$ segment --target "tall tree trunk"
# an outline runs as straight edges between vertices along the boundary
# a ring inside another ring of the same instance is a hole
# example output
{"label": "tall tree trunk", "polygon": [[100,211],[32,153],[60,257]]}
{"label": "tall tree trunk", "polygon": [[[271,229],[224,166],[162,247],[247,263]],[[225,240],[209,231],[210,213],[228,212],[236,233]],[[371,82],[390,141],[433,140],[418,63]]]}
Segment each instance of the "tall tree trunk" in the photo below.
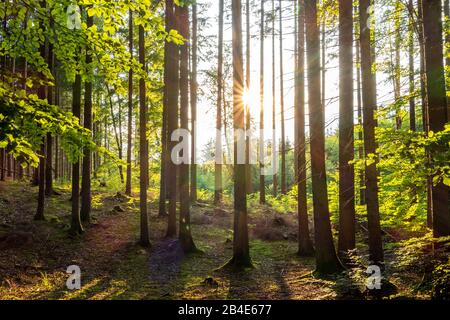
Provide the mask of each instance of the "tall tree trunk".
{"label": "tall tree trunk", "polygon": [[[425,58],[427,86],[430,131],[437,132],[444,130],[445,125],[448,120],[447,115],[447,104],[445,84],[445,78],[443,62],[442,27],[441,4],[441,0],[430,0],[423,3],[423,23],[425,43]],[[432,219],[433,233],[434,237],[450,236],[449,192],[449,188],[441,181],[432,186]],[[431,150],[431,156],[433,159],[433,154],[443,150]]]}
{"label": "tall tree trunk", "polygon": [[321,32],[321,83],[321,103],[323,110],[323,114],[324,120],[325,122],[325,117],[326,103],[325,99],[326,93],[326,69],[327,67],[326,58],[326,12],[324,9],[322,19],[321,28],[320,32]]}
{"label": "tall tree trunk", "polygon": [[[363,132],[362,96],[361,89],[361,70],[360,47],[360,33],[358,25],[354,26],[358,28],[358,38],[356,41],[356,71],[357,97],[357,112],[359,129],[358,132],[358,138],[359,142],[358,151],[358,160],[363,161],[364,159],[364,148],[363,143],[364,139]],[[366,205],[365,186],[365,171],[363,168],[359,170],[359,205]],[[355,6],[355,14],[357,14],[357,9]]]}
{"label": "tall tree trunk", "polygon": [[[363,107],[364,146],[366,159],[371,155],[376,153],[377,146],[375,138],[375,128],[377,125],[377,121],[375,117],[375,112],[377,107],[375,75],[372,70],[372,46],[370,37],[371,29],[367,24],[369,20],[369,8],[371,4],[371,0],[360,0],[359,15],[360,13],[360,35],[361,57]],[[369,236],[369,248],[370,260],[375,264],[380,264],[384,261],[381,233],[378,196],[378,182],[377,161],[370,163],[366,162],[365,172],[366,180],[366,193],[367,213]]]}
{"label": "tall tree trunk", "polygon": [[320,273],[334,273],[342,270],[342,266],[336,254],[332,236],[328,200],[325,161],[325,134],[323,110],[321,103],[320,74],[320,40],[317,16],[317,5],[316,0],[305,0],[305,15],[307,55],[308,83],[309,110],[311,163],[314,216],[316,255],[316,271]]}
{"label": "tall tree trunk", "polygon": [[353,83],[353,13],[352,2],[347,0],[339,0],[339,64],[340,68],[339,93],[339,235],[338,248],[339,252],[345,252],[355,248],[355,209],[354,166],[350,162],[354,160],[354,113],[353,109],[354,105],[353,92],[354,88]]}
{"label": "tall tree trunk", "polygon": [[[53,151],[53,138],[51,133],[47,133],[46,140],[46,155],[45,178],[45,195],[50,197],[53,193],[53,169],[52,165]],[[54,75],[54,63],[53,46],[49,41],[48,45],[47,60],[48,67],[51,73]],[[47,100],[50,105],[54,103],[53,95],[54,89],[52,86],[47,86]],[[51,28],[54,22],[50,22]]]}
{"label": "tall tree trunk", "polygon": [[[72,203],[71,224],[69,233],[72,235],[77,235],[83,233],[83,228],[81,222],[80,212],[79,208],[80,190],[80,164],[79,159],[75,159],[72,165],[72,194],[71,199]],[[75,77],[75,81],[73,85],[72,108],[72,112],[75,117],[80,118],[81,110],[81,76],[78,72]]]}
{"label": "tall tree trunk", "polygon": [[[126,181],[125,194],[131,197],[131,190],[132,170],[131,166],[132,156],[132,147],[133,143],[132,134],[133,112],[133,70],[134,69],[130,68],[128,76],[128,118],[127,149],[127,160]],[[129,50],[132,60],[133,56],[133,17],[132,10],[129,10],[129,40]],[[164,163],[164,161],[161,162]]]}
{"label": "tall tree trunk", "polygon": [[245,164],[240,161],[239,152],[244,151],[245,145],[239,140],[243,140],[241,136],[245,129],[243,94],[244,83],[243,66],[242,33],[242,13],[241,0],[232,0],[232,27],[233,75],[233,118],[235,134],[234,135],[234,229],[233,256],[228,265],[238,268],[252,267],[249,249],[248,229],[247,220],[246,185]]}
{"label": "tall tree trunk", "polygon": [[[91,166],[92,158],[91,151],[87,146],[83,151],[82,174],[81,197],[81,208],[80,215],[83,222],[88,223],[90,222],[91,210]],[[91,77],[93,76],[93,72],[89,65],[92,63],[91,49],[87,46],[86,51],[86,64],[88,67],[88,76],[85,82],[84,101],[84,128],[92,132],[92,86]],[[93,26],[93,17],[88,15],[87,20],[87,27],[89,28]],[[92,138],[92,133],[90,133],[90,134]]]}
{"label": "tall tree trunk", "polygon": [[[167,105],[168,97],[168,53],[168,41],[165,41],[164,46],[164,73],[163,110],[162,120],[161,137],[161,155],[160,178],[159,207],[159,216],[166,216],[167,212],[166,207],[168,195],[167,186],[167,162],[170,161],[170,157],[168,154],[167,146],[168,142],[168,131],[167,126],[168,118],[167,120],[168,104]],[[169,25],[168,17],[169,16],[165,15],[165,29],[168,34],[170,32]]]}
{"label": "tall tree trunk", "polygon": [[281,138],[281,193],[285,195],[287,191],[286,188],[286,153],[285,130],[285,121],[284,98],[284,77],[283,72],[284,74],[283,62],[284,64],[283,57],[283,28],[282,5],[282,0],[279,0],[279,15],[280,19],[279,24],[280,29],[279,33],[280,49],[279,47],[280,53],[280,106]]}
{"label": "tall tree trunk", "polygon": [[264,170],[265,156],[264,124],[264,70],[265,64],[264,53],[265,23],[265,18],[264,1],[261,1],[261,11],[260,34],[260,121],[259,154],[259,162],[260,170],[259,174],[260,180],[259,190],[260,194],[260,203],[264,205],[266,201],[265,196],[265,174]]}
{"label": "tall tree trunk", "polygon": [[[400,15],[401,9],[401,5],[399,0],[397,0],[395,4],[394,13],[394,29],[395,37],[394,41],[395,51],[395,59],[393,76],[395,101],[399,102],[401,95],[401,65],[400,56],[401,34],[400,30],[401,26],[401,19]],[[401,104],[397,107],[396,114],[396,129],[399,130],[401,129],[403,124],[402,113],[402,108]]]}
{"label": "tall tree trunk", "polygon": [[[251,12],[250,5],[250,0],[246,0],[246,82],[245,87],[246,85],[247,98],[245,108],[246,120],[246,131],[249,133],[251,129],[251,123],[250,102],[248,98],[249,97],[251,78],[250,65],[251,52],[250,45],[251,41],[250,26],[250,16]],[[252,193],[252,168],[250,158],[251,153],[250,146],[250,138],[251,138],[248,134],[246,137],[246,188],[247,195]]]}
{"label": "tall tree trunk", "polygon": [[[35,220],[44,220],[45,192],[45,185],[46,151],[46,140],[44,136],[41,143],[39,165],[38,170],[38,184],[39,188],[38,193],[38,201],[36,213],[34,217]],[[46,97],[46,89],[42,84],[38,90],[38,95],[39,99],[43,100],[48,97]],[[41,45],[40,50],[40,54],[44,61],[46,60],[47,46],[47,39],[44,44]],[[11,163],[10,158],[7,154],[7,160],[8,172],[7,176],[10,177],[11,175]],[[41,8],[46,8],[46,2],[42,0],[41,4]],[[43,23],[40,23],[40,27],[43,28]]]}
{"label": "tall tree trunk", "polygon": [[[148,223],[147,200],[148,177],[149,163],[148,147],[147,130],[148,108],[146,100],[146,90],[145,79],[141,77],[139,80],[139,102],[140,106],[139,119],[139,131],[140,153],[140,242],[141,246],[146,247],[150,246]],[[139,27],[139,59],[143,72],[146,72],[145,57],[145,38],[144,40],[145,33],[144,28],[141,24]]]}
{"label": "tall tree trunk", "polygon": [[[191,235],[190,216],[189,172],[189,164],[184,162],[179,165],[180,174],[179,178],[180,188],[180,208],[179,231],[179,238],[181,246],[184,252],[190,252],[197,251]],[[189,131],[189,71],[188,67],[189,55],[189,46],[187,42],[180,47],[180,128]],[[185,3],[182,7],[176,6],[176,15],[179,19],[180,23],[179,30],[184,39],[189,39],[189,8]],[[182,158],[190,159],[189,154],[189,148],[182,149]]]}
{"label": "tall tree trunk", "polygon": [[278,177],[277,173],[278,169],[278,156],[277,152],[276,131],[276,86],[275,82],[276,78],[275,57],[275,21],[276,17],[275,4],[275,0],[272,0],[272,147],[272,157],[273,179],[273,194],[276,198],[278,191]]}
{"label": "tall tree trunk", "polygon": [[223,186],[222,177],[222,162],[223,158],[222,143],[222,106],[224,101],[222,100],[224,90],[223,85],[223,39],[224,17],[224,0],[219,0],[219,20],[218,49],[218,72],[217,76],[218,90],[217,96],[216,119],[216,134],[215,157],[215,193],[214,202],[217,206],[222,200],[222,190]]}
{"label": "tall tree trunk", "polygon": [[416,132],[416,114],[415,107],[416,109],[415,98],[415,81],[414,50],[414,20],[412,14],[414,11],[413,1],[409,0],[408,5],[410,13],[409,24],[409,31],[408,29],[409,35],[408,43],[409,65],[409,96],[410,94],[409,103],[409,112],[410,126],[410,130]]}
{"label": "tall tree trunk", "polygon": [[307,201],[306,148],[305,123],[305,5],[304,0],[299,0],[298,7],[300,11],[298,13],[298,29],[297,52],[298,54],[295,77],[296,81],[295,110],[296,133],[295,152],[297,167],[297,173],[296,177],[297,181],[298,193],[297,203],[298,207],[298,254],[301,256],[310,256],[314,254],[314,250],[309,231],[309,225]]}
{"label": "tall tree trunk", "polygon": [[[444,26],[449,24],[450,19],[450,1],[448,0],[444,0],[444,12],[445,22]],[[450,53],[447,48],[445,52],[445,66],[450,69]],[[449,46],[450,44],[450,32],[447,26],[447,28],[443,29],[446,30],[445,35],[445,46]],[[450,104],[447,97],[447,119],[450,119]],[[450,89],[450,81],[446,81],[446,90],[449,91]],[[448,75],[448,71],[446,75],[447,77]]]}
{"label": "tall tree trunk", "polygon": [[[422,125],[425,135],[428,135],[429,129],[428,101],[427,87],[426,85],[425,50],[425,43],[423,25],[423,19],[422,0],[418,0],[418,25],[417,23],[419,45],[420,49],[420,78],[422,110]],[[432,181],[431,177],[427,177],[427,226],[432,229]],[[430,161],[430,156],[431,155],[427,154],[428,161]]]}
{"label": "tall tree trunk", "polygon": [[[173,132],[178,129],[178,111],[179,73],[179,51],[177,46],[172,42],[168,42],[168,63],[169,65],[167,69],[168,73],[167,78],[168,83],[167,90],[170,93],[167,98],[168,143],[168,153],[170,153],[174,148],[176,144],[170,137]],[[169,202],[169,208],[168,227],[166,235],[168,237],[172,237],[176,236],[176,213],[177,191],[177,168],[175,164],[171,159],[167,163],[167,174],[168,178],[167,183],[167,187]],[[166,0],[166,12],[169,29],[175,29],[176,27],[174,12],[174,0]]]}
{"label": "tall tree trunk", "polygon": [[191,129],[191,134],[192,138],[191,143],[191,163],[190,170],[191,176],[190,195],[192,203],[197,201],[197,160],[196,156],[197,150],[196,140],[197,134],[197,129],[196,125],[197,119],[197,89],[198,85],[197,80],[198,49],[198,39],[197,35],[198,31],[197,4],[193,2],[192,7],[192,70],[190,82],[191,98],[191,122],[192,120]]}

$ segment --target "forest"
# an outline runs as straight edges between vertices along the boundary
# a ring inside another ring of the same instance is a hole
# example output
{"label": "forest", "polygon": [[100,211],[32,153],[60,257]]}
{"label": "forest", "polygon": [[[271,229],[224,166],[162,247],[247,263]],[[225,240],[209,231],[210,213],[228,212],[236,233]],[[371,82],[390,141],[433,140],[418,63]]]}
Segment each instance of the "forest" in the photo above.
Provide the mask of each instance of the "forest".
{"label": "forest", "polygon": [[438,300],[450,300],[450,0],[1,0],[0,15],[0,300]]}

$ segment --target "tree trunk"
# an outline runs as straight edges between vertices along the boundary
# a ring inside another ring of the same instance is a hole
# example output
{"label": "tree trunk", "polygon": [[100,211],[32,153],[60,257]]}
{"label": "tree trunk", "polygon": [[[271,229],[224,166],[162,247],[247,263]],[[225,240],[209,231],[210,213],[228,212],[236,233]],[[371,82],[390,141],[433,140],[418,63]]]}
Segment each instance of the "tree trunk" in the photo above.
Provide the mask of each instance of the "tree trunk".
{"label": "tree trunk", "polygon": [[[72,194],[71,199],[72,203],[71,224],[69,233],[72,235],[77,235],[83,233],[83,228],[81,222],[80,212],[79,208],[80,190],[80,164],[79,159],[75,159],[72,165]],[[81,75],[76,73],[75,80],[73,87],[73,93],[72,112],[75,117],[80,118],[81,110]]]}
{"label": "tree trunk", "polygon": [[[38,201],[36,213],[34,217],[35,220],[44,220],[45,192],[45,185],[46,151],[46,141],[45,137],[42,137],[40,152],[39,168],[38,179]],[[44,86],[40,85],[38,92],[38,97],[42,100],[46,99],[46,90]],[[40,54],[44,61],[46,60],[47,44],[42,44],[40,48]],[[7,153],[8,177],[11,177],[11,163],[10,158]],[[44,8],[46,7],[46,1],[41,2],[41,7]],[[41,23],[41,27],[43,26]]]}
{"label": "tree trunk", "polygon": [[[359,129],[358,132],[358,138],[359,142],[358,151],[358,160],[363,161],[364,159],[364,148],[363,143],[364,139],[363,135],[362,106],[361,79],[361,72],[360,45],[360,33],[358,25],[355,25],[358,29],[358,38],[356,41],[356,73],[357,81],[356,79],[357,89],[357,112]],[[359,173],[359,205],[366,205],[365,196],[365,170],[360,168]],[[355,7],[355,16],[357,13],[357,7]]]}
{"label": "tree trunk", "polygon": [[264,128],[264,69],[265,65],[264,52],[265,25],[265,20],[264,1],[261,1],[261,11],[260,34],[260,126],[259,149],[260,181],[259,189],[260,195],[260,203],[264,205],[266,201],[265,196],[265,174],[264,170],[265,156],[265,151]]}
{"label": "tree trunk", "polygon": [[[179,231],[179,238],[182,249],[186,253],[196,251],[196,248],[191,235],[190,216],[189,171],[189,164],[184,162],[179,166],[180,174],[179,178],[180,188],[180,208]],[[189,54],[189,46],[187,42],[180,47],[180,128],[189,131],[189,72],[188,68]],[[175,13],[180,22],[179,30],[184,39],[189,39],[189,9],[186,4],[181,7],[177,6]],[[189,148],[182,149],[182,158],[190,159],[189,154]]]}
{"label": "tree trunk", "polygon": [[[444,130],[447,120],[447,104],[445,84],[445,78],[443,62],[442,27],[441,8],[441,0],[430,0],[423,3],[423,23],[425,43],[425,58],[427,86],[430,131],[437,132]],[[449,192],[449,188],[441,181],[432,186],[432,219],[433,233],[434,237],[450,236]],[[431,158],[433,158],[433,154],[443,150],[431,150]]]}
{"label": "tree trunk", "polygon": [[[170,159],[167,148],[168,141],[167,118],[168,107],[167,103],[168,95],[168,43],[169,42],[165,41],[164,46],[164,73],[163,110],[162,120],[161,137],[161,153],[160,182],[159,205],[159,216],[166,216],[167,214],[166,207],[168,195],[167,186],[167,163]],[[165,24],[166,32],[170,32],[168,18],[166,14],[165,19]]]}
{"label": "tree trunk", "polygon": [[[168,42],[168,70],[167,81],[168,81],[167,92],[170,93],[167,98],[167,105],[168,109],[167,113],[168,133],[168,155],[175,148],[176,143],[170,139],[172,133],[178,129],[178,103],[179,81],[179,51],[177,46],[172,42]],[[173,161],[169,160],[167,163],[167,174],[168,178],[167,183],[167,187],[169,202],[169,208],[168,227],[166,235],[168,237],[172,237],[176,236],[176,213],[177,191],[177,167]],[[173,0],[166,0],[166,12],[169,29],[176,29],[176,19],[174,16],[174,4]]]}
{"label": "tree trunk", "polygon": [[[423,19],[422,0],[418,0],[418,23],[417,27],[418,31],[418,37],[420,49],[420,79],[421,91],[422,113],[422,125],[424,133],[428,136],[429,128],[429,123],[427,94],[425,62],[425,43],[423,25]],[[427,177],[427,226],[432,229],[432,181],[431,177]],[[430,157],[428,153],[427,155],[428,161],[430,161]]]}
{"label": "tree trunk", "polygon": [[246,185],[245,164],[239,161],[238,153],[245,148],[245,144],[239,142],[239,137],[245,130],[243,94],[244,83],[243,68],[242,31],[242,15],[241,0],[232,0],[232,27],[233,75],[233,118],[235,134],[234,135],[234,228],[233,257],[227,265],[237,268],[252,267],[250,256],[249,247],[247,218]]}
{"label": "tree trunk", "polygon": [[339,0],[339,65],[340,69],[339,110],[339,231],[338,252],[345,252],[354,248],[356,244],[355,235],[355,209],[354,166],[350,162],[354,160],[354,113],[353,109],[354,105],[353,92],[354,88],[353,83],[353,13],[352,2],[347,0]]}
{"label": "tree trunk", "polygon": [[[146,92],[145,79],[140,77],[139,82],[139,100],[140,108],[139,130],[140,152],[140,242],[141,246],[146,247],[150,246],[148,223],[147,202],[148,174],[149,166],[149,161],[147,137],[147,130],[148,108],[146,100]],[[144,28],[141,24],[139,27],[139,61],[144,72],[146,71],[145,58],[145,49]]]}
{"label": "tree trunk", "polygon": [[[80,215],[83,222],[88,223],[90,222],[91,210],[91,163],[92,159],[91,155],[91,151],[87,146],[83,151],[82,174],[81,197],[81,208]],[[92,70],[88,67],[89,72],[88,77],[85,82],[84,103],[84,127],[91,132],[92,130],[92,83],[90,79],[93,75]],[[89,66],[92,62],[92,58],[89,46],[86,49],[86,65]],[[87,16],[87,27],[90,28],[93,24],[93,16]]]}
{"label": "tree trunk", "polygon": [[310,138],[312,185],[313,196],[316,256],[316,271],[323,274],[334,273],[342,270],[342,266],[336,254],[332,236],[329,210],[328,205],[327,183],[326,179],[325,154],[324,111],[321,104],[320,73],[320,40],[317,16],[317,5],[316,0],[305,0],[305,15],[307,55],[308,83],[309,110],[310,126]]}
{"label": "tree trunk", "polygon": [[279,0],[279,15],[280,19],[279,23],[280,29],[279,33],[280,49],[279,47],[280,53],[280,105],[281,111],[280,109],[281,135],[281,193],[285,195],[287,191],[286,188],[286,153],[285,130],[285,121],[284,98],[284,77],[283,72],[284,74],[283,61],[283,29],[282,4],[282,0]]}
{"label": "tree trunk", "polygon": [[[45,177],[45,195],[50,197],[53,193],[53,174],[52,170],[53,170],[52,164],[53,152],[53,138],[51,133],[47,133],[46,140],[46,154]],[[50,72],[54,75],[54,63],[53,46],[50,42],[48,45],[47,62]],[[47,100],[50,105],[54,103],[53,95],[54,89],[52,86],[47,86]],[[53,24],[51,21],[51,27]]]}
{"label": "tree trunk", "polygon": [[218,87],[217,99],[216,118],[216,127],[215,166],[215,193],[214,202],[217,206],[222,200],[222,188],[223,190],[222,181],[222,162],[223,158],[222,143],[222,111],[223,99],[222,101],[223,93],[223,40],[224,18],[224,0],[219,0],[219,24],[218,47],[218,73],[217,77]]}
{"label": "tree trunk", "polygon": [[197,80],[198,49],[198,39],[197,35],[198,31],[197,4],[193,2],[192,7],[192,70],[190,84],[191,96],[191,134],[192,138],[191,143],[191,163],[190,170],[191,176],[190,195],[192,203],[197,201],[197,160],[196,156],[197,148],[196,142],[197,132],[197,89],[198,85]]}
{"label": "tree trunk", "polygon": [[[130,68],[128,76],[128,118],[127,149],[127,160],[126,181],[125,194],[131,197],[131,186],[132,172],[131,168],[132,154],[132,147],[133,143],[132,138],[133,109],[133,70],[134,69]],[[132,60],[133,56],[133,19],[132,10],[129,10],[129,50]]]}
{"label": "tree trunk", "polygon": [[275,7],[275,0],[272,0],[272,147],[272,157],[273,179],[273,194],[276,198],[278,191],[278,177],[277,173],[278,169],[278,156],[277,152],[276,131],[276,86],[275,82],[276,78],[275,57],[275,20],[276,16]]}
{"label": "tree trunk", "polygon": [[314,254],[314,250],[309,231],[309,225],[307,201],[306,147],[305,124],[305,5],[304,0],[299,0],[298,9],[299,7],[298,18],[298,31],[297,50],[298,56],[297,60],[296,81],[295,112],[296,132],[295,153],[297,165],[297,175],[296,175],[298,191],[297,203],[298,207],[298,254],[301,256],[310,256]]}
{"label": "tree trunk", "polygon": [[[377,107],[375,75],[372,71],[372,46],[370,37],[371,29],[367,24],[369,20],[369,12],[370,0],[360,0],[359,15],[360,13],[360,35],[361,57],[363,108],[364,146],[366,159],[368,159],[369,155],[376,154],[377,145],[375,139],[375,128],[377,124],[375,113]],[[370,260],[375,264],[381,264],[384,260],[383,255],[378,198],[378,180],[377,163],[374,161],[371,163],[366,162],[365,170],[366,182],[366,192],[367,214],[369,237],[369,248]]]}
{"label": "tree trunk", "polygon": [[[250,89],[251,77],[250,66],[251,52],[250,45],[251,41],[250,26],[250,16],[251,12],[250,5],[250,0],[246,0],[246,82],[245,86],[246,86],[247,97],[249,97]],[[250,140],[251,138],[248,134],[246,137],[246,190],[247,194],[252,194],[252,167],[250,159],[251,152],[250,147]],[[249,133],[251,129],[251,123],[250,102],[248,98],[245,102],[246,126],[246,131]]]}
{"label": "tree trunk", "polygon": [[410,11],[409,26],[408,52],[409,56],[409,96],[410,94],[409,103],[409,112],[410,126],[410,130],[416,132],[416,114],[415,107],[416,109],[415,98],[415,81],[414,50],[414,20],[412,14],[414,11],[413,1],[409,0],[408,6]]}

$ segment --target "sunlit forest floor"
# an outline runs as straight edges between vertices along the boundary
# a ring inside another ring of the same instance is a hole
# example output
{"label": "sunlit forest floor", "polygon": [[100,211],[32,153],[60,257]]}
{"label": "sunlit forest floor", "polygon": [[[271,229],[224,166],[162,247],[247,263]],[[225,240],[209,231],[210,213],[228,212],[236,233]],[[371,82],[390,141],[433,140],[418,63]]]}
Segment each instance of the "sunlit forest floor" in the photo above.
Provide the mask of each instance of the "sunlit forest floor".
{"label": "sunlit forest floor", "polygon": [[[218,270],[232,255],[232,207],[225,206],[217,210],[208,202],[202,202],[192,207],[192,233],[197,246],[202,252],[187,256],[183,254],[176,239],[165,239],[166,218],[158,217],[156,194],[149,194],[155,201],[150,203],[150,224],[152,247],[147,251],[136,245],[139,232],[139,205],[137,197],[128,198],[120,194],[99,190],[93,191],[93,221],[81,238],[69,238],[67,231],[69,225],[70,201],[70,191],[60,186],[54,187],[58,194],[47,199],[46,222],[33,222],[37,189],[24,183],[0,182],[0,299],[360,299],[365,298],[361,285],[347,275],[325,279],[314,277],[314,258],[301,258],[296,255],[296,214],[281,214],[273,212],[269,207],[251,207],[249,216],[251,256],[255,268],[236,273]],[[414,290],[422,278],[411,274],[405,275],[391,270],[390,281],[397,286],[397,292],[393,294],[398,298],[429,298],[428,292]],[[69,291],[66,287],[67,274],[65,269],[70,265],[78,265],[81,269],[82,290]],[[387,259],[393,255],[387,250]]]}

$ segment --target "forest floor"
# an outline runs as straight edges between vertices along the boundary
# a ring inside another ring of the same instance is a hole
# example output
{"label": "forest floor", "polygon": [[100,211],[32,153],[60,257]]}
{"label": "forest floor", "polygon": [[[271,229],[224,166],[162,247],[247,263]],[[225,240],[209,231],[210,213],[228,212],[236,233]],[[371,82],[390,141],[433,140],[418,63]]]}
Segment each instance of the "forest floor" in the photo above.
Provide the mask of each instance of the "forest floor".
{"label": "forest floor", "polygon": [[[93,222],[85,230],[83,236],[72,238],[68,236],[70,205],[69,189],[55,188],[59,194],[46,199],[46,221],[39,222],[33,221],[36,203],[36,188],[24,183],[0,182],[0,299],[315,299],[360,299],[364,297],[345,275],[326,279],[314,277],[314,258],[299,258],[297,254],[295,214],[276,215],[269,207],[251,208],[249,218],[251,256],[255,268],[236,273],[217,269],[228,261],[232,254],[232,208],[225,206],[217,210],[207,203],[200,203],[192,207],[192,232],[196,245],[202,252],[185,256],[176,239],[164,239],[167,218],[157,216],[157,201],[150,203],[149,219],[152,247],[147,250],[137,245],[139,230],[139,203],[137,198],[101,191],[93,191]],[[81,269],[82,290],[71,291],[66,288],[67,268],[71,265],[78,265]],[[397,282],[401,298],[424,298],[412,293],[411,286]],[[156,195],[150,194],[151,199],[156,199]]]}

